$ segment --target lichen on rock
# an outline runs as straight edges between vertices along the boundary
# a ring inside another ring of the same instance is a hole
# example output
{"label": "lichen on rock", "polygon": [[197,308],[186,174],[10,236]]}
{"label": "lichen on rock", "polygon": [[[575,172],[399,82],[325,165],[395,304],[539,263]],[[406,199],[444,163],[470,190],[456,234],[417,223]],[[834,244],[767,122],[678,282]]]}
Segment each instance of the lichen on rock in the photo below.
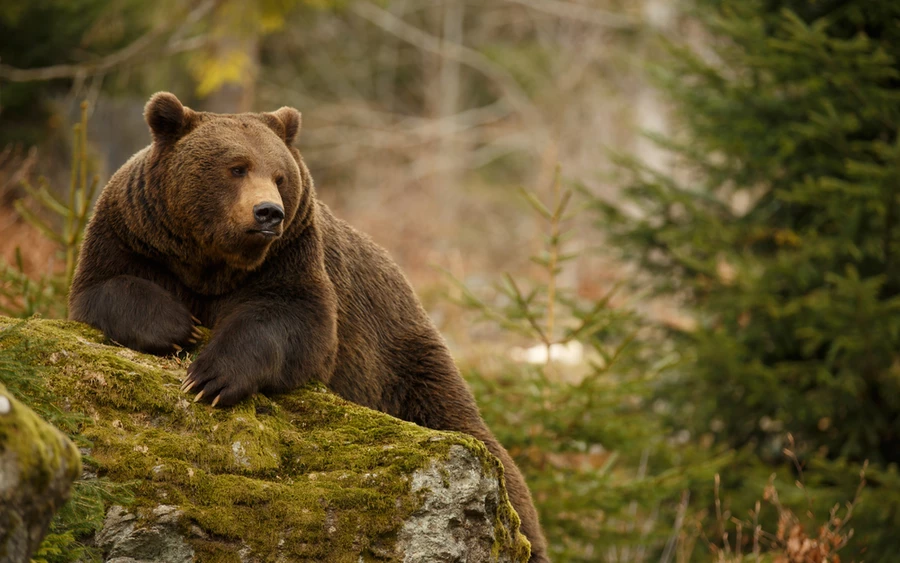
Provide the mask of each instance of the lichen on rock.
{"label": "lichen on rock", "polygon": [[[488,554],[486,561],[527,561],[529,549],[502,485],[502,468],[479,441],[465,435],[428,430],[342,400],[319,384],[274,398],[258,395],[228,410],[191,402],[178,388],[191,359],[187,353],[161,358],[106,344],[101,333],[77,323],[31,319],[18,329],[16,337],[26,342],[53,343],[35,357],[44,370],[43,383],[60,408],[85,415],[77,437],[90,443],[90,473],[132,487],[134,504],[109,508],[103,529],[90,541],[101,547],[107,561],[169,561],[147,556],[147,544],[166,543],[167,557],[210,562],[291,561],[466,561],[466,553]],[[455,546],[443,556],[422,555],[428,539],[415,536],[437,530]],[[16,321],[0,317],[0,329]]]}
{"label": "lichen on rock", "polygon": [[43,420],[25,405],[17,400],[0,383],[0,561],[8,563],[27,563],[44,536],[54,514],[68,497],[71,485],[81,472],[80,456],[76,447],[65,435]]}

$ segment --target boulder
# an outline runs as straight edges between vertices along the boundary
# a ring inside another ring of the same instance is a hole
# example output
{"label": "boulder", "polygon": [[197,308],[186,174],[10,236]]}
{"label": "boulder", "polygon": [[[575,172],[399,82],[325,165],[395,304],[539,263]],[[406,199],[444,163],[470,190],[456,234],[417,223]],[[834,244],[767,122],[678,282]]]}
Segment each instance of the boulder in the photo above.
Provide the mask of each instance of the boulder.
{"label": "boulder", "polygon": [[[110,563],[357,561],[451,562],[462,561],[528,561],[529,547],[503,487],[502,467],[479,441],[462,434],[428,430],[342,400],[318,384],[278,397],[256,396],[230,409],[219,409],[193,402],[178,389],[195,350],[164,358],[141,354],[105,341],[101,333],[78,323],[35,319],[22,322],[0,317],[0,329],[8,332],[0,347],[28,345],[30,365],[38,366],[40,393],[19,395],[22,402],[46,403],[49,397],[58,409],[82,416],[74,433],[85,454],[84,479],[99,479],[124,486],[133,498],[129,503],[103,505],[96,531],[78,540]],[[77,456],[65,470],[77,473]]]}
{"label": "boulder", "polygon": [[80,455],[74,444],[64,435],[15,398],[0,383],[0,561],[7,563],[27,563],[43,538],[54,514],[67,499],[73,482],[81,473]]}

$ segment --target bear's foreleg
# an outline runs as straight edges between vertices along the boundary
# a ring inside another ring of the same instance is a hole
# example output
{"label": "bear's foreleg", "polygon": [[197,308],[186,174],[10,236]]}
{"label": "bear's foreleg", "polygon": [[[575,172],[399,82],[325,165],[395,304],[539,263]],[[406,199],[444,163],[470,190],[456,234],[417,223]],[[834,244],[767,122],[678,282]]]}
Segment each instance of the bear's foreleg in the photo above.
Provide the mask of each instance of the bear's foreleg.
{"label": "bear's foreleg", "polygon": [[333,370],[337,351],[336,314],[327,303],[314,300],[261,300],[242,303],[227,315],[214,327],[212,339],[188,369],[183,389],[195,395],[195,400],[204,400],[220,406],[232,405],[259,391],[287,391],[314,379],[327,383]]}
{"label": "bear's foreleg", "polygon": [[73,293],[70,304],[70,318],[89,324],[101,330],[110,340],[127,347],[144,352],[156,354],[167,354],[172,353],[194,342],[200,334],[195,331],[195,322],[188,308],[164,288],[148,280],[128,275],[120,275]]}

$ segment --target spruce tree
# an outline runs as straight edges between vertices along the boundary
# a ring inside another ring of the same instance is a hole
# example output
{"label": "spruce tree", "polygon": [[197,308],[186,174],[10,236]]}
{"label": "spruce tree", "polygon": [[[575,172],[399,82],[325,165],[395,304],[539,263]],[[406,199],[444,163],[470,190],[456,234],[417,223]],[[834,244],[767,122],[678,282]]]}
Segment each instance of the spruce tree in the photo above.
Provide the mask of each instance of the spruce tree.
{"label": "spruce tree", "polygon": [[727,477],[735,487],[759,485],[753,478],[793,464],[783,453],[787,433],[793,434],[811,497],[828,511],[832,502],[852,499],[863,463],[869,461],[868,484],[854,514],[856,550],[842,560],[895,561],[900,550],[900,480],[896,474],[900,456],[900,139],[900,3],[895,0],[800,1],[750,0],[697,0],[696,15],[703,24],[702,49],[674,45],[665,66],[655,70],[664,95],[674,103],[676,132],[657,141],[671,151],[673,167],[656,171],[628,160],[624,200],[613,204],[598,202],[608,243],[641,267],[637,283],[679,303],[695,320],[693,327],[669,330],[683,360],[661,385],[660,396],[673,405],[673,423],[722,447],[749,453],[750,464],[736,466]]}

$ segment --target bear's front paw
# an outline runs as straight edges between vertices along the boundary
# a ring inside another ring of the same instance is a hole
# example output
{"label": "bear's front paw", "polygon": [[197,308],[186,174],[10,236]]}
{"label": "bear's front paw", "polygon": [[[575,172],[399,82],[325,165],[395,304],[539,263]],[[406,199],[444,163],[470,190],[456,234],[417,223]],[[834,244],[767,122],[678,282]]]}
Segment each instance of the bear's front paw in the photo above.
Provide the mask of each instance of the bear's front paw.
{"label": "bear's front paw", "polygon": [[200,321],[195,317],[180,303],[176,303],[174,307],[169,308],[168,314],[157,314],[155,319],[142,331],[135,334],[130,342],[120,342],[128,347],[159,355],[169,354],[181,351],[184,347],[193,346],[203,339],[203,334],[200,328]]}
{"label": "bear's front paw", "polygon": [[175,299],[172,294],[153,282],[132,276],[123,275],[116,277],[94,287],[74,301],[73,318],[90,324],[102,330],[109,339],[119,344],[142,352],[160,355],[170,354],[197,342],[203,336],[197,327],[200,322],[183,303]]}
{"label": "bear's front paw", "polygon": [[240,362],[229,362],[227,357],[209,354],[207,349],[190,365],[187,371],[187,376],[182,385],[182,391],[195,394],[194,402],[202,400],[208,402],[213,406],[230,406],[257,392],[257,387],[252,378],[237,365]]}

